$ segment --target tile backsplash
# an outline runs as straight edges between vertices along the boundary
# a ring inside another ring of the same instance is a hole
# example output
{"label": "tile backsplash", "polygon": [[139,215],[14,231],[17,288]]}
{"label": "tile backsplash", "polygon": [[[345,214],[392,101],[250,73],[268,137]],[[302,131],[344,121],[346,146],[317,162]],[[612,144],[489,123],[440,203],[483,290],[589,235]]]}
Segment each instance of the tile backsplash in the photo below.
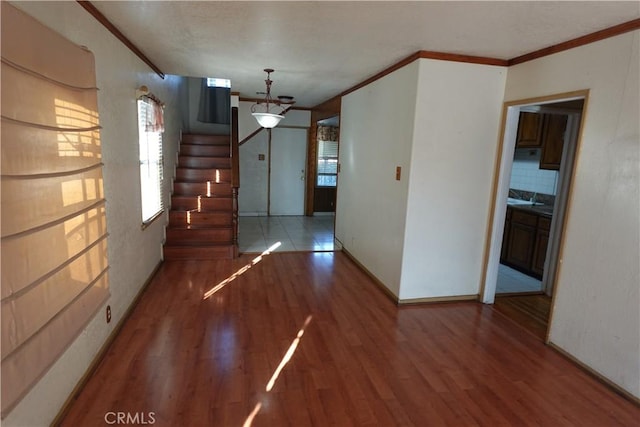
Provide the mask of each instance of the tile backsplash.
{"label": "tile backsplash", "polygon": [[558,175],[558,171],[539,169],[541,152],[541,149],[519,148],[515,152],[510,183],[510,188],[514,188],[537,193],[542,193],[552,195],[556,194]]}

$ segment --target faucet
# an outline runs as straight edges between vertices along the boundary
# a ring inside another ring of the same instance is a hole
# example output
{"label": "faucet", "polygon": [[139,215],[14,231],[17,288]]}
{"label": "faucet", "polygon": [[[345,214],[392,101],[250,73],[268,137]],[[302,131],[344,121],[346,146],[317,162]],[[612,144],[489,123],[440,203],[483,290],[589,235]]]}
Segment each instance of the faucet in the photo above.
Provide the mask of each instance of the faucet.
{"label": "faucet", "polygon": [[537,194],[538,193],[534,192],[532,197],[530,199],[531,204],[534,205],[536,204],[537,198]]}

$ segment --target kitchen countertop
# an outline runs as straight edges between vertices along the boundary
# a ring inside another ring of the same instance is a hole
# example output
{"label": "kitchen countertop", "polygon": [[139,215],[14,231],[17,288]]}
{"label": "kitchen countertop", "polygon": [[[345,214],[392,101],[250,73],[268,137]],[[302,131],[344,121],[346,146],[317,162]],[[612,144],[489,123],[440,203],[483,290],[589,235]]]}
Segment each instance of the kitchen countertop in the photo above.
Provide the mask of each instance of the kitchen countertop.
{"label": "kitchen countertop", "polygon": [[513,209],[517,209],[528,212],[543,216],[551,219],[553,212],[553,206],[549,205],[539,205],[523,204],[519,204],[507,203],[507,205]]}

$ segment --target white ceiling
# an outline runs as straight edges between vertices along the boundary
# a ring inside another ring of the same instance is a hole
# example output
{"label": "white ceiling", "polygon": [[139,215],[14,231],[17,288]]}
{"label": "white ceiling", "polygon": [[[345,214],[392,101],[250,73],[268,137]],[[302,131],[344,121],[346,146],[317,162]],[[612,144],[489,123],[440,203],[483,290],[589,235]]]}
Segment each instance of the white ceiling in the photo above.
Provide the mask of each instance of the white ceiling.
{"label": "white ceiling", "polygon": [[219,77],[232,79],[232,89],[245,97],[256,97],[256,91],[264,91],[264,68],[274,68],[272,95],[294,95],[298,106],[312,107],[350,88],[419,50],[425,50],[508,59],[640,17],[640,2],[584,1],[496,1],[344,2],[322,1],[308,2],[170,1],[129,1],[119,2],[93,1],[94,5],[166,74],[201,77]]}

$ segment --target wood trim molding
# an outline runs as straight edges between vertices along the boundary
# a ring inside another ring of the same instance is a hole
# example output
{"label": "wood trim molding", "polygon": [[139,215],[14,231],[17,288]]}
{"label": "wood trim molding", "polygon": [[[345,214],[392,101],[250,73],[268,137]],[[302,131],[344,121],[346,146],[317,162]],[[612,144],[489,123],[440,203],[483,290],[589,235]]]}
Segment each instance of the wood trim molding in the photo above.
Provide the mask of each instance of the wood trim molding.
{"label": "wood trim molding", "polygon": [[370,278],[379,290],[385,294],[394,304],[398,304],[399,299],[392,291],[388,289],[386,285],[381,281],[369,270],[359,261],[347,249],[342,246],[341,252],[359,268]]}
{"label": "wood trim molding", "polygon": [[242,145],[250,140],[257,135],[257,134],[266,129],[266,128],[259,127],[258,129],[257,129],[246,137],[241,140],[238,144],[238,146],[242,146]]}
{"label": "wood trim molding", "polygon": [[163,79],[165,78],[165,74],[136,46],[112,23],[89,1],[77,0],[77,3],[81,6],[106,28],[130,50],[144,62]]}
{"label": "wood trim molding", "polygon": [[470,63],[486,65],[504,66],[508,66],[508,61],[503,59],[466,55],[441,52],[429,51],[420,50],[385,69],[356,85],[322,103],[312,108],[316,109],[321,105],[333,100],[335,98],[345,96],[393,72],[413,62],[418,59],[431,59]]}
{"label": "wood trim molding", "polygon": [[391,66],[322,103],[312,108],[315,109],[321,105],[337,97],[345,96],[377,80],[418,59],[431,59],[499,66],[509,67],[556,53],[573,48],[585,45],[632,31],[640,29],[640,19],[635,19],[630,21],[561,43],[538,50],[530,53],[506,60],[495,58],[474,56],[422,50],[411,55]]}
{"label": "wood trim molding", "polygon": [[312,122],[315,122],[335,116],[339,116],[341,111],[341,95],[337,95],[317,105],[312,108],[312,116],[311,118]]}
{"label": "wood trim molding", "polygon": [[[239,107],[232,107],[231,110],[231,158],[231,166],[232,172],[231,185],[236,189],[240,187],[240,178],[239,149],[239,136],[238,132],[239,126]],[[235,224],[235,231],[236,233],[234,237],[237,237],[237,221]],[[237,217],[237,209],[234,213]]]}
{"label": "wood trim molding", "polygon": [[[578,90],[554,94],[542,96],[520,99],[508,101],[504,101],[504,106],[508,107],[517,106],[522,106],[536,104],[551,103],[565,101],[571,99],[580,99],[587,98],[590,91],[589,89],[582,89]],[[583,107],[583,113],[584,111],[584,105]]]}
{"label": "wood trim molding", "polygon": [[[317,157],[317,122],[312,119],[310,125],[307,138],[307,153],[306,176],[306,180],[305,184],[306,188],[305,195],[305,216],[313,216],[314,210],[315,188],[316,181]],[[310,116],[314,117],[314,112],[312,112]]]}
{"label": "wood trim molding", "polygon": [[639,29],[640,29],[640,19],[636,19],[579,37],[523,55],[508,60],[508,66],[516,65],[556,53],[592,43]]}
{"label": "wood trim molding", "polygon": [[487,65],[502,66],[508,66],[508,60],[505,60],[496,58],[475,56],[429,51],[419,51],[418,54],[420,59],[432,59],[459,62]]}
{"label": "wood trim molding", "polygon": [[640,406],[640,398],[637,397],[610,380],[569,353],[554,343],[549,341],[547,345],[564,357],[578,366],[588,374],[598,381],[609,387],[613,391],[636,405]]}
{"label": "wood trim molding", "polygon": [[441,303],[456,302],[467,301],[478,302],[479,294],[475,294],[471,295],[456,295],[452,296],[432,297],[420,298],[408,299],[404,299],[398,300],[398,305],[403,305],[401,306],[410,305],[426,304]]}
{"label": "wood trim molding", "polygon": [[[264,101],[264,98],[244,97],[240,96],[239,99],[240,102],[250,102],[255,103]],[[290,106],[285,110],[287,111],[292,110],[296,110],[309,111],[313,109],[309,107],[307,107],[295,106],[290,104],[283,104],[283,106],[288,105]]]}
{"label": "wood trim molding", "polygon": [[345,91],[337,96],[341,97],[345,96],[363,87],[368,85],[393,72],[413,62],[419,58],[419,53],[421,52],[416,52],[395,64],[387,68]]}
{"label": "wood trim molding", "polygon": [[400,299],[390,290],[369,270],[353,255],[346,248],[342,247],[342,252],[371,279],[378,288],[395,304],[399,306],[436,303],[456,302],[465,301],[470,301],[477,302],[478,298],[478,294],[470,295],[449,296],[408,299]]}

